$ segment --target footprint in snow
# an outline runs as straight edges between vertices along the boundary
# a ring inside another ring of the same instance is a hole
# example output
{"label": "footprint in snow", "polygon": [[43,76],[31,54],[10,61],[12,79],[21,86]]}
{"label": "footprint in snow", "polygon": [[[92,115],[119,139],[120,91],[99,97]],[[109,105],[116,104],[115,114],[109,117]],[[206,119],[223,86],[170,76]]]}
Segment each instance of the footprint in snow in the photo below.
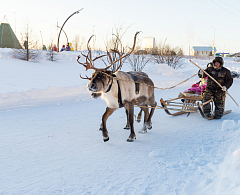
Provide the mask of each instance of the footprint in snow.
{"label": "footprint in snow", "polygon": [[160,156],[160,152],[158,151],[151,151],[148,156],[151,158],[153,157],[157,157]]}

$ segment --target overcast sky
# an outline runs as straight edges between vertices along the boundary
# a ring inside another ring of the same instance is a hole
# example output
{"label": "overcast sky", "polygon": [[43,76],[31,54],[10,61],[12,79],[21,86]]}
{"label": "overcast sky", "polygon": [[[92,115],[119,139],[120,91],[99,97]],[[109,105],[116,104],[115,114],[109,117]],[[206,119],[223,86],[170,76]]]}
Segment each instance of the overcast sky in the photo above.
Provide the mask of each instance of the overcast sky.
{"label": "overcast sky", "polygon": [[[114,26],[122,26],[124,30],[128,29],[123,37],[123,44],[131,45],[133,41],[133,37],[136,31],[142,31],[139,37],[139,42],[144,37],[155,37],[156,43],[163,43],[167,38],[166,43],[174,47],[178,46],[183,48],[185,54],[189,54],[189,46],[213,46],[214,32],[215,30],[215,45],[218,52],[229,52],[231,53],[240,51],[240,0],[203,0],[199,1],[193,0],[114,0],[18,0],[8,0],[6,1],[1,1],[0,13],[1,22],[5,14],[14,32],[16,31],[17,36],[20,40],[20,33],[24,31],[27,22],[41,43],[42,42],[41,33],[42,35],[44,44],[48,45],[51,39],[57,44],[57,22],[60,27],[70,15],[81,8],[84,8],[80,13],[73,16],[69,19],[64,28],[70,42],[74,40],[75,36],[79,35],[80,39],[86,40],[94,33],[96,36],[96,47],[104,48],[104,43],[111,33]],[[65,34],[61,34],[60,44],[64,44],[66,40]]]}

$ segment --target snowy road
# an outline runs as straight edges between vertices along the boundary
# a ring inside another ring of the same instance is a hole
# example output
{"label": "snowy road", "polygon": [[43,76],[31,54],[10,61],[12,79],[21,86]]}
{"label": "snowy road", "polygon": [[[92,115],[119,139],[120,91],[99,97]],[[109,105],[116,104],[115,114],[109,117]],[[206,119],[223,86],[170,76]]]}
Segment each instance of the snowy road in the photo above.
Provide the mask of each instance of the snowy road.
{"label": "snowy road", "polygon": [[[125,114],[123,109],[118,110],[109,118],[108,125],[110,138],[109,142],[103,143],[101,134],[98,130],[102,113],[105,109],[105,103],[100,100],[92,100],[50,105],[34,106],[23,109],[8,111],[0,113],[1,122],[0,149],[1,159],[0,194],[204,194],[204,192],[217,192],[221,195],[223,189],[229,191],[229,184],[233,185],[233,193],[235,184],[239,191],[239,179],[233,180],[234,176],[240,170],[235,168],[233,162],[225,162],[226,157],[231,158],[231,150],[238,145],[233,140],[240,139],[239,131],[222,131],[222,122],[216,120],[206,121],[197,113],[192,114],[188,117],[184,115],[176,117],[167,116],[163,110],[156,110],[153,120],[153,129],[146,134],[137,134],[137,140],[133,143],[125,142],[130,132],[123,129],[125,122]],[[224,116],[224,120],[232,119],[233,114]],[[136,131],[142,128],[140,124],[135,123]]]}

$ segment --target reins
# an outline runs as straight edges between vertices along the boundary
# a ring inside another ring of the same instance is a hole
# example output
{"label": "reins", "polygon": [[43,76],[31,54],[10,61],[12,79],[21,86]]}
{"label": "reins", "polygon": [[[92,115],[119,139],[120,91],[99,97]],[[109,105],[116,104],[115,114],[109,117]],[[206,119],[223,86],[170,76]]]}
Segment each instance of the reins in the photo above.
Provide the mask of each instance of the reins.
{"label": "reins", "polygon": [[[182,84],[192,78],[198,74],[195,74],[181,82],[176,85],[166,88],[155,87],[147,84],[136,81],[129,81],[117,78],[116,76],[109,75],[108,73],[101,71],[99,71],[103,74],[104,74],[110,78],[112,78],[112,82],[113,84],[113,79],[116,79],[117,80],[118,88],[118,102],[121,108],[123,106],[121,98],[121,93],[119,81],[129,82],[140,83],[147,86],[152,87],[156,89],[166,90],[167,89],[171,89],[181,84]],[[138,105],[140,106],[134,106],[137,107],[151,108],[160,109],[166,109],[158,105],[154,106],[156,107],[146,106],[142,106]],[[134,74],[136,75],[143,76],[139,74],[138,74]]]}
{"label": "reins", "polygon": [[[147,86],[157,89],[159,89],[163,90],[175,88],[175,87],[184,83],[190,79],[196,76],[197,74],[192,75],[190,78],[186,79],[185,80],[181,82],[176,85],[166,88],[162,88],[153,86],[143,83],[136,81],[129,81],[121,79],[118,78],[108,74],[105,72],[101,71],[101,73],[107,75],[105,76],[112,77],[112,78],[117,80],[120,81],[129,82],[140,83]],[[134,74],[136,75],[143,76],[139,74],[138,74]]]}

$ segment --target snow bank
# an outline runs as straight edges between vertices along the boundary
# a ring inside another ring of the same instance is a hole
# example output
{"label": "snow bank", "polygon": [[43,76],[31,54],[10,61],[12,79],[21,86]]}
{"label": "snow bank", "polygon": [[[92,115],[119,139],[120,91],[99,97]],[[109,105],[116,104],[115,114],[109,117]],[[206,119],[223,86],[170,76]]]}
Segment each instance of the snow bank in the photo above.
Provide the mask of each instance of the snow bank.
{"label": "snow bank", "polygon": [[13,50],[9,48],[0,48],[0,59],[11,59],[12,58],[10,54],[11,50],[12,52]]}
{"label": "snow bank", "polygon": [[152,72],[160,74],[164,76],[177,77],[187,77],[185,76],[187,75],[182,72],[178,70],[176,70],[172,68],[166,64],[154,64],[156,65],[147,66],[146,69],[148,72]]}
{"label": "snow bank", "polygon": [[240,149],[236,150],[233,152],[233,160],[235,169],[239,171],[240,169]]}
{"label": "snow bank", "polygon": [[81,100],[90,99],[90,94],[84,86],[70,87],[61,87],[53,86],[45,89],[39,90],[33,89],[21,92],[12,92],[1,94],[0,95],[0,109],[4,109],[7,108],[25,106],[31,104],[41,104],[42,101],[46,104],[54,102],[59,103],[57,102],[62,102],[72,100],[77,101]]}

